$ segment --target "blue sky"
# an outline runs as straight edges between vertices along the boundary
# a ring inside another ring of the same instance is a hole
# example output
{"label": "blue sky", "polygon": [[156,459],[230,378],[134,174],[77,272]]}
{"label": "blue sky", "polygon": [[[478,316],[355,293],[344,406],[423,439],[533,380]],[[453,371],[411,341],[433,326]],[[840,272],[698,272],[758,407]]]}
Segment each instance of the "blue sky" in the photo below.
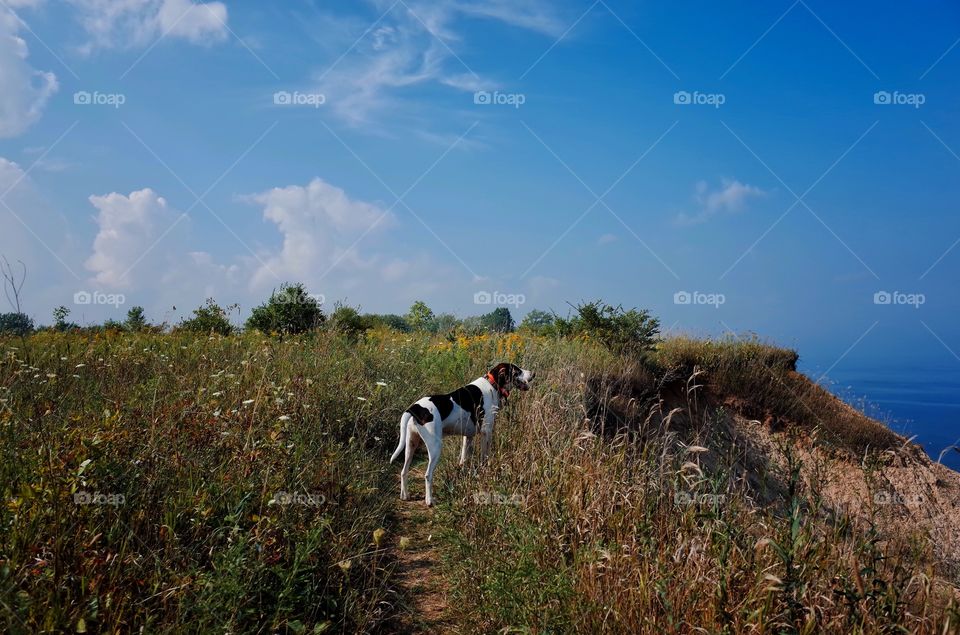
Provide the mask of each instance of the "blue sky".
{"label": "blue sky", "polygon": [[[651,309],[668,328],[700,334],[753,332],[798,349],[813,368],[859,362],[960,364],[957,276],[960,266],[960,124],[956,115],[960,96],[960,7],[951,3],[828,3],[814,0],[742,4],[507,0],[211,2],[184,0],[0,0],[0,253],[29,265],[23,308],[45,323],[54,305],[66,304],[80,323],[122,317],[131,304],[144,305],[151,320],[177,321],[210,295],[223,304],[238,302],[244,315],[283,281],[302,281],[329,306],[339,299],[372,311],[402,312],[416,298],[460,316],[490,311],[474,294],[499,292],[518,317],[533,308],[567,311],[567,302],[596,298]],[[101,304],[108,294],[123,294],[124,305]],[[73,302],[77,292],[96,294],[91,304]]]}

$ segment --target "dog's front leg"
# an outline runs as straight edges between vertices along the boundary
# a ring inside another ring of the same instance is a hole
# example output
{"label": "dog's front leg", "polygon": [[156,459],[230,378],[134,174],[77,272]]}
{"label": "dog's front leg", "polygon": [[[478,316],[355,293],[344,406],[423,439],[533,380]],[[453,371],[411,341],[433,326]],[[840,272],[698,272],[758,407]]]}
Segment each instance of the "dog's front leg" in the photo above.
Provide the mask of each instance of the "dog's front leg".
{"label": "dog's front leg", "polygon": [[492,416],[484,421],[481,431],[481,462],[485,463],[486,461],[491,447],[494,430],[494,421]]}
{"label": "dog's front leg", "polygon": [[462,443],[462,449],[459,464],[461,466],[465,465],[467,461],[472,453],[473,443],[473,438],[468,436],[464,436]]}

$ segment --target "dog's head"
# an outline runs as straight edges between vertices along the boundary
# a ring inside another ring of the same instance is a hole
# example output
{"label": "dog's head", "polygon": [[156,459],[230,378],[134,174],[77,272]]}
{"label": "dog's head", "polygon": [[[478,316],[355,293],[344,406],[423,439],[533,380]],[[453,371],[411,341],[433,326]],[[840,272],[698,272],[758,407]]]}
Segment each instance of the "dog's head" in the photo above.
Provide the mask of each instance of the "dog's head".
{"label": "dog's head", "polygon": [[524,391],[529,390],[531,383],[535,376],[535,372],[521,368],[513,364],[507,363],[501,363],[490,370],[489,375],[493,377],[497,386],[504,390],[508,391],[514,388],[518,388]]}

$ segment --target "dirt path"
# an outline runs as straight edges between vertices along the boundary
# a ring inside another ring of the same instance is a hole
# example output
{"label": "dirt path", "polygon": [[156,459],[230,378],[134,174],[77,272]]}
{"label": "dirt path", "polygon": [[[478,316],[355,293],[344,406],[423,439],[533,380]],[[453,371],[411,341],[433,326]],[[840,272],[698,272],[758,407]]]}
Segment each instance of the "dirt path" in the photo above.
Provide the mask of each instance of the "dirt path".
{"label": "dirt path", "polygon": [[401,633],[445,633],[455,631],[454,625],[447,616],[447,604],[446,589],[439,571],[440,558],[436,540],[430,538],[436,529],[433,518],[433,510],[426,507],[423,501],[423,470],[413,467],[408,478],[412,500],[403,502],[398,500],[398,536],[394,537],[398,567],[396,571],[397,589],[399,596],[406,605],[402,606],[399,625]]}

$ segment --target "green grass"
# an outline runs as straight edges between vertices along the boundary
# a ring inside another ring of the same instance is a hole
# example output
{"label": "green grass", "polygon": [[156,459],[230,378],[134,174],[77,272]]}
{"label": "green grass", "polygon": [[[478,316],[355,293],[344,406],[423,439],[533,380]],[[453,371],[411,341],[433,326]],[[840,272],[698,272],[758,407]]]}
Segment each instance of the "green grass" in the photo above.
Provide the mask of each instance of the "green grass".
{"label": "green grass", "polygon": [[[454,454],[447,451],[436,479],[436,511],[453,618],[468,633],[514,628],[540,632],[689,630],[699,625],[711,632],[819,630],[872,632],[897,627],[916,631],[959,618],[933,580],[929,547],[922,539],[896,541],[855,529],[849,521],[827,525],[809,512],[817,493],[797,484],[780,510],[760,508],[728,476],[731,464],[700,470],[698,455],[677,454],[672,436],[640,444],[632,435],[592,436],[585,408],[585,387],[596,377],[637,377],[656,382],[701,368],[714,396],[736,396],[746,407],[769,411],[797,426],[825,425],[851,448],[880,447],[880,434],[852,415],[844,419],[793,371],[796,355],[758,343],[665,341],[642,365],[613,356],[589,340],[509,336],[454,339],[375,331],[355,341],[329,333],[281,339],[250,335],[211,338],[186,334],[44,334],[0,340],[0,628],[6,631],[175,632],[304,632],[389,630],[403,603],[394,581],[398,467],[386,462],[396,443],[399,413],[416,398],[463,384],[504,358],[537,370],[536,388],[513,398],[498,420],[495,458],[474,472],[458,473]],[[722,505],[677,506],[677,491],[724,496]],[[812,397],[814,417],[799,403]],[[102,504],[78,504],[98,493]],[[383,528],[387,538],[376,544],[374,531]]]}

